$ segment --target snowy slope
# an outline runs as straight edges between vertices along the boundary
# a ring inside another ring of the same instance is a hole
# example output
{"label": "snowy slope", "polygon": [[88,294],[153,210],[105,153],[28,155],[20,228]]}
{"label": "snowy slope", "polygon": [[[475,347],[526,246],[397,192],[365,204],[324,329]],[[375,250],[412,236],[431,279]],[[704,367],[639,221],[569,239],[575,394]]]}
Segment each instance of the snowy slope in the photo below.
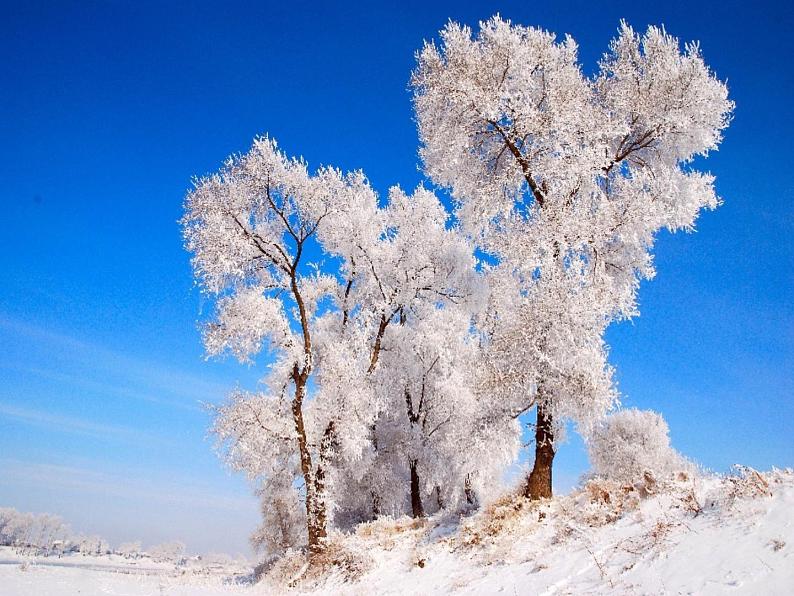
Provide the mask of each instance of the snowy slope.
{"label": "snowy slope", "polygon": [[749,471],[743,476],[679,482],[665,488],[641,486],[628,492],[616,485],[591,484],[589,488],[540,506],[515,498],[474,517],[457,529],[433,524],[412,529],[406,522],[404,530],[392,533],[385,523],[372,524],[344,542],[344,546],[363,561],[370,560],[369,569],[353,584],[341,582],[341,572],[331,581],[317,586],[317,593],[364,594],[421,594],[455,592],[461,594],[726,594],[794,594],[794,476],[789,472],[775,472],[761,476]]}
{"label": "snowy slope", "polygon": [[30,565],[24,572],[19,565],[0,565],[0,593],[12,596],[27,594],[110,594],[151,595],[281,594],[288,590],[297,594],[485,594],[794,594],[794,473],[777,471],[765,474],[746,471],[739,476],[676,481],[662,486],[650,480],[632,487],[595,481],[576,493],[540,505],[510,496],[459,523],[437,519],[417,523],[409,519],[377,521],[363,526],[352,536],[335,535],[328,556],[335,564],[319,570],[306,569],[298,554],[280,561],[259,584],[241,584],[229,578],[168,573],[136,574]]}

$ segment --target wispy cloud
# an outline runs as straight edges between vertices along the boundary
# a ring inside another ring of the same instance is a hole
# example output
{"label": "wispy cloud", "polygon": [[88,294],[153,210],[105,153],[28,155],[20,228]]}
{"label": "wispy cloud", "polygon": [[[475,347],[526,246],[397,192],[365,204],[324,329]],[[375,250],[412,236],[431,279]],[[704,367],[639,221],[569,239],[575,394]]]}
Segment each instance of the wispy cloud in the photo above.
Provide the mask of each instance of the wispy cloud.
{"label": "wispy cloud", "polygon": [[144,431],[123,426],[104,424],[61,414],[0,403],[0,417],[56,431],[89,436],[103,440],[112,439],[129,442],[155,444],[162,446],[171,446],[175,444],[164,437],[154,435]]}
{"label": "wispy cloud", "polygon": [[165,397],[154,388],[154,392],[138,390],[125,383],[113,383],[90,378],[80,374],[71,374],[39,367],[19,366],[4,364],[0,364],[0,369],[10,370],[20,374],[32,376],[72,387],[76,387],[99,394],[116,396],[128,399],[147,402],[185,410],[196,411],[202,410],[201,404],[197,401]]}
{"label": "wispy cloud", "polygon": [[[218,402],[234,387],[229,381],[218,382],[218,368],[205,378],[199,362],[196,373],[177,355],[160,363],[90,341],[0,314],[0,343],[5,344],[0,366],[0,438],[11,428],[14,440],[0,441],[0,503],[61,513],[78,527],[120,540],[146,538],[152,542],[179,537],[207,549],[244,548],[246,535],[258,520],[257,501],[238,478],[232,480],[219,474],[219,466],[202,440],[208,418],[202,411],[202,402]],[[68,448],[47,452],[57,444],[66,444]]]}
{"label": "wispy cloud", "polygon": [[226,511],[249,512],[255,509],[255,499],[217,490],[187,478],[176,478],[172,475],[167,478],[145,477],[109,473],[89,468],[23,461],[15,459],[0,459],[0,468],[4,473],[0,475],[0,484],[29,484],[48,491],[67,489],[102,496],[110,496],[133,500],[146,504],[175,504],[186,507]]}
{"label": "wispy cloud", "polygon": [[[226,384],[215,382],[180,369],[145,360],[59,332],[44,328],[26,321],[10,318],[0,314],[0,330],[12,335],[17,341],[23,339],[43,354],[56,353],[59,358],[58,368],[48,366],[50,359],[40,362],[38,366],[29,363],[13,365],[6,361],[1,367],[5,369],[30,374],[51,380],[65,381],[71,385],[126,398],[141,400],[167,406],[197,410],[201,408],[201,403],[216,401],[226,395],[231,388]],[[71,374],[64,369],[73,369],[75,373]]]}

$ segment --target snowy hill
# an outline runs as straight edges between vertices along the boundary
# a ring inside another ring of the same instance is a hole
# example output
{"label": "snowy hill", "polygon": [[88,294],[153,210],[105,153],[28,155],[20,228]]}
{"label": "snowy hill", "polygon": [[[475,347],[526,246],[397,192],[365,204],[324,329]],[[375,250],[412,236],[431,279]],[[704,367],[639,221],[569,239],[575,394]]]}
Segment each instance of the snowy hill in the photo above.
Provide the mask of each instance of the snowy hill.
{"label": "snowy hill", "polygon": [[652,480],[633,487],[593,482],[574,494],[539,505],[520,498],[508,498],[455,528],[438,523],[420,524],[370,524],[342,543],[349,559],[367,567],[355,584],[343,583],[343,574],[338,571],[333,579],[318,586],[318,592],[349,594],[420,594],[453,592],[461,594],[726,594],[794,594],[794,475],[790,472],[759,473],[745,469],[737,476],[680,480],[663,487]]}
{"label": "snowy hill", "polygon": [[260,582],[243,581],[233,574],[207,574],[186,570],[147,570],[143,573],[114,566],[105,571],[93,561],[91,567],[52,567],[45,561],[11,561],[5,552],[0,569],[0,582],[4,594],[130,594],[214,595],[219,594],[415,594],[794,594],[794,471],[776,471],[762,474],[746,469],[730,477],[685,478],[662,484],[649,477],[633,486],[594,480],[573,494],[540,503],[509,496],[462,521],[432,518],[420,521],[383,519],[361,526],[354,535],[333,534],[330,549],[319,565],[309,568],[300,554],[289,555],[270,568]]}

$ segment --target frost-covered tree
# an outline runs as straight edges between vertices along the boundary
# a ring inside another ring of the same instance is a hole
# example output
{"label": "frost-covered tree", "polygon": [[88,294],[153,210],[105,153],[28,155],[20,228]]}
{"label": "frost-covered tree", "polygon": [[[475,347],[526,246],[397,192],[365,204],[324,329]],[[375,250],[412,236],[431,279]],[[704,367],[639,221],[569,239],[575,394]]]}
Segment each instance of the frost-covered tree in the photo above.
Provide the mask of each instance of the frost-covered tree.
{"label": "frost-covered tree", "polygon": [[182,562],[186,547],[184,543],[180,541],[170,541],[150,547],[148,551],[149,555],[155,560],[167,562],[172,562],[178,564]]}
{"label": "frost-covered tree", "polygon": [[85,556],[92,555],[103,555],[108,553],[110,549],[108,542],[99,536],[95,535],[89,536],[82,536],[76,539],[76,540],[80,554]]}
{"label": "frost-covered tree", "polygon": [[24,513],[12,508],[0,508],[0,545],[13,546],[23,549],[30,549],[48,554],[55,546],[62,547],[71,536],[71,528],[58,516],[45,513],[39,514]]}
{"label": "frost-covered tree", "polygon": [[[341,324],[332,322],[330,328],[342,330],[339,338],[329,333],[334,349],[327,352],[324,369],[318,374],[319,393],[335,392],[339,398],[325,401],[335,404],[333,412],[358,409],[347,404],[352,386],[358,395],[369,395],[369,443],[338,444],[342,456],[334,481],[338,485],[337,516],[343,526],[385,512],[403,514],[407,502],[413,516],[423,514],[422,495],[435,491],[435,506],[457,504],[457,495],[464,492],[465,475],[453,476],[465,467],[467,448],[477,445],[488,433],[476,431],[473,418],[467,417],[478,400],[470,383],[474,348],[471,333],[472,316],[482,301],[484,289],[475,269],[472,246],[449,223],[449,215],[434,194],[420,187],[411,195],[393,187],[387,205],[379,211],[382,226],[368,244],[357,240],[344,262],[357,265],[352,285],[346,286],[347,307]],[[470,485],[476,480],[478,488],[494,477],[484,472],[504,450],[493,449],[494,458],[483,458],[468,468]],[[363,356],[363,362],[351,368],[357,357],[347,356],[340,362],[340,344]],[[346,235],[362,236],[359,225],[357,230],[345,230]],[[362,418],[348,416],[347,420],[362,425]],[[341,433],[342,437],[361,435]]]}
{"label": "frost-covered tree", "polygon": [[130,542],[121,543],[116,550],[118,553],[126,558],[130,558],[134,559],[140,557],[142,550],[142,546],[140,541],[136,541]]}
{"label": "frost-covered tree", "polygon": [[475,376],[478,360],[477,337],[472,333],[470,309],[462,304],[441,309],[433,308],[422,317],[407,316],[388,338],[380,369],[373,377],[382,405],[376,429],[377,451],[374,455],[373,468],[377,494],[381,495],[379,506],[382,511],[399,514],[405,511],[405,502],[410,503],[410,513],[416,518],[426,512],[473,502],[475,493],[486,494],[499,486],[498,478],[515,456],[509,436],[517,437],[518,426],[480,425],[481,415],[492,403],[476,392]]}
{"label": "frost-covered tree", "polygon": [[33,532],[35,525],[35,517],[33,514],[20,512],[12,508],[6,508],[0,512],[0,537],[2,537],[3,543],[10,546],[23,547],[31,545],[33,537]]}
{"label": "frost-covered tree", "polygon": [[71,534],[71,530],[67,524],[58,516],[46,513],[35,516],[30,538],[30,544],[35,547],[43,551],[48,552],[52,550],[57,544],[61,545],[68,539]]}
{"label": "frost-covered tree", "polygon": [[[327,167],[310,176],[304,162],[285,157],[270,139],[258,139],[249,153],[229,160],[219,174],[200,179],[186,200],[185,237],[197,276],[206,292],[217,297],[217,318],[207,326],[204,338],[209,355],[230,351],[245,362],[267,345],[275,360],[266,379],[267,392],[255,395],[237,392],[219,411],[214,429],[230,463],[260,483],[264,516],[271,519],[253,540],[277,550],[288,547],[299,537],[293,530],[297,514],[290,491],[299,485],[305,505],[306,539],[313,552],[322,546],[335,494],[348,495],[351,481],[371,485],[373,454],[381,447],[376,440],[379,415],[388,398],[378,388],[383,352],[395,329],[410,321],[422,321],[448,304],[465,309],[476,302],[472,288],[476,277],[471,245],[447,225],[448,215],[434,194],[420,187],[411,196],[394,187],[385,206],[378,208],[377,199],[361,172],[345,175]],[[334,486],[334,469],[345,470],[346,486]],[[377,486],[362,490],[370,501],[377,501]],[[275,522],[286,511],[291,523],[280,529]],[[472,319],[463,312],[465,326]]]}
{"label": "frost-covered tree", "polygon": [[[327,517],[325,479],[327,472],[327,450],[333,429],[306,424],[307,388],[316,360],[314,325],[319,302],[334,288],[330,277],[308,271],[306,262],[314,248],[312,242],[326,218],[353,208],[372,195],[362,175],[345,176],[331,168],[323,168],[310,175],[304,162],[286,157],[271,139],[260,138],[246,155],[229,158],[221,172],[198,180],[187,198],[183,223],[187,247],[194,254],[193,266],[204,290],[217,297],[217,320],[207,327],[204,340],[209,354],[214,355],[228,350],[246,362],[267,343],[276,358],[267,381],[272,397],[265,396],[256,432],[262,436],[261,441],[286,442],[297,452],[304,489],[309,546],[317,549],[326,534]],[[270,458],[270,448],[257,462],[256,475],[273,475],[283,463],[280,457]],[[223,438],[233,440],[249,435],[247,426],[229,431]],[[239,442],[231,446],[234,451],[249,449]]]}
{"label": "frost-covered tree", "polygon": [[567,417],[588,428],[615,402],[602,332],[609,321],[634,316],[639,279],[653,277],[652,252],[655,235],[661,228],[691,230],[700,210],[718,205],[713,176],[696,171],[691,162],[717,148],[732,111],[726,88],[705,65],[697,45],[679,46],[678,40],[653,26],[640,36],[624,23],[594,77],[585,77],[578,62],[576,44],[569,36],[558,42],[553,34],[493,17],[482,24],[475,38],[469,28],[451,22],[441,33],[441,46],[429,43],[421,50],[412,80],[425,172],[434,182],[451,190],[463,229],[490,258],[493,293],[483,327],[489,359],[484,386],[508,391],[503,412],[512,417],[536,405],[535,462],[525,490],[530,497],[551,496],[551,474],[555,443]]}
{"label": "frost-covered tree", "polygon": [[631,482],[641,479],[644,473],[649,472],[657,479],[662,479],[675,472],[687,469],[690,465],[670,444],[668,425],[659,413],[634,409],[625,409],[605,417],[600,423],[595,426],[587,442],[589,455],[594,474],[603,477],[620,482]]}
{"label": "frost-covered tree", "polygon": [[[331,349],[322,351],[324,365],[318,375],[318,393],[331,408],[328,412],[336,425],[354,424],[359,428],[369,428],[369,440],[362,444],[360,432],[339,432],[336,483],[338,487],[337,515],[346,524],[385,511],[400,512],[399,502],[409,494],[417,495],[417,463],[409,456],[401,457],[398,446],[404,444],[393,431],[397,420],[407,429],[418,421],[406,411],[406,392],[416,388],[427,371],[412,355],[418,329],[425,328],[429,341],[446,350],[451,339],[431,322],[438,314],[455,312],[464,329],[468,329],[480,295],[472,248],[456,230],[448,227],[449,215],[434,194],[420,187],[410,195],[396,187],[391,189],[387,204],[365,222],[334,230],[337,238],[356,238],[355,242],[325,241],[337,255],[344,258],[343,279],[347,279],[342,317],[329,314],[326,337]],[[399,465],[414,471],[402,478],[385,476],[384,471],[392,468],[396,458],[402,461]],[[393,417],[395,404],[400,404],[400,417]],[[374,235],[369,230],[374,220],[379,222]],[[455,395],[445,407],[454,408]],[[352,387],[359,398],[351,402]],[[350,484],[360,487],[351,495]],[[341,418],[339,412],[354,412]]]}
{"label": "frost-covered tree", "polygon": [[7,546],[12,546],[15,538],[14,523],[19,514],[14,508],[0,508],[0,545]]}

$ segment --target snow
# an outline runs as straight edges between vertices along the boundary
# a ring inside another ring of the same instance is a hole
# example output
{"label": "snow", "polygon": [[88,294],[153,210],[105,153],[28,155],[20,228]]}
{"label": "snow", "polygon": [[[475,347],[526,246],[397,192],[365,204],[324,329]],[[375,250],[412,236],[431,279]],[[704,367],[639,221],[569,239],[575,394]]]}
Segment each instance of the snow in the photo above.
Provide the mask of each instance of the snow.
{"label": "snow", "polygon": [[[345,562],[310,578],[298,554],[279,562],[260,584],[230,569],[206,572],[194,565],[181,568],[148,562],[135,564],[121,557],[67,557],[49,560],[19,556],[10,549],[0,550],[0,585],[5,596],[37,594],[193,595],[335,594],[353,596],[368,594],[420,595],[441,593],[530,595],[577,594],[792,594],[794,588],[794,471],[775,471],[761,475],[747,470],[742,475],[727,477],[708,476],[661,485],[651,482],[629,490],[615,484],[595,482],[567,496],[536,504],[510,496],[461,521],[436,516],[425,521],[383,519],[361,526],[355,534],[332,536],[336,560]],[[288,581],[304,573],[294,589],[285,588]]]}
{"label": "snow", "polygon": [[173,595],[212,595],[229,593],[244,575],[241,569],[232,565],[222,568],[215,566],[209,568],[193,561],[178,567],[171,563],[154,561],[147,558],[131,560],[117,555],[87,556],[77,554],[54,557],[33,556],[20,554],[12,547],[0,547],[0,592],[3,596],[32,595],[43,596],[79,593],[89,595],[97,594],[132,595],[166,594]]}
{"label": "snow", "polygon": [[[794,589],[794,528],[792,512],[794,504],[794,478],[790,474],[777,485],[772,485],[773,497],[761,495],[729,503],[719,503],[697,515],[681,507],[680,494],[665,494],[645,500],[636,511],[630,512],[616,522],[595,528],[582,522],[582,493],[535,508],[502,529],[495,539],[483,548],[461,549],[460,539],[441,539],[429,544],[408,540],[392,551],[375,550],[373,570],[360,579],[358,586],[337,586],[338,593],[353,595],[367,592],[382,594],[420,594],[453,592],[461,594],[690,594],[790,594]],[[696,490],[703,503],[723,498],[728,487],[722,480],[708,479]],[[413,565],[418,556],[425,559],[424,568]],[[544,520],[536,521],[545,512]]]}

